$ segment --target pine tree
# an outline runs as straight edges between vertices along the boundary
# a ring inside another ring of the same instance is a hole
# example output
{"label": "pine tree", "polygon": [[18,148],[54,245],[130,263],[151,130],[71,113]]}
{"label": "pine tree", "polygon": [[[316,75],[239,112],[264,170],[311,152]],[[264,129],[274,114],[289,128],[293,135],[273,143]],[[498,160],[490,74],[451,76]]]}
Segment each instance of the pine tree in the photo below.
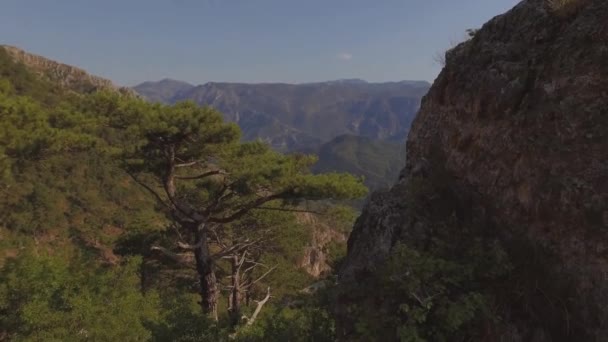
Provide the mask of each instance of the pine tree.
{"label": "pine tree", "polygon": [[314,156],[300,155],[284,155],[270,149],[266,144],[259,142],[241,143],[239,131],[235,125],[224,123],[220,113],[210,108],[200,108],[191,103],[180,103],[173,106],[149,106],[145,111],[133,116],[135,120],[126,129],[140,141],[125,153],[126,167],[131,176],[161,204],[167,214],[178,226],[183,240],[178,243],[179,248],[193,251],[200,284],[201,308],[216,321],[219,292],[215,271],[215,264],[219,258],[244,249],[250,242],[241,242],[212,253],[213,238],[229,224],[237,221],[252,210],[262,209],[270,203],[293,204],[301,200],[343,199],[358,198],[367,192],[360,179],[346,174],[312,174],[309,170],[316,160]]}

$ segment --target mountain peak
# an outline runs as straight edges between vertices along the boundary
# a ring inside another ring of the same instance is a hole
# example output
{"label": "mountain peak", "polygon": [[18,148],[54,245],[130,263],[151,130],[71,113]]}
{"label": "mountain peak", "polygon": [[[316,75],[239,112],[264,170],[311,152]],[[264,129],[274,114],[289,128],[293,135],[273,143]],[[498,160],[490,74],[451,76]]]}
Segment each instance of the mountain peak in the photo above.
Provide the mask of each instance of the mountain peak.
{"label": "mountain peak", "polygon": [[175,96],[180,93],[194,88],[195,86],[189,83],[182,81],[169,78],[164,78],[158,81],[147,81],[133,87],[136,92],[148,100],[166,103],[170,103]]}

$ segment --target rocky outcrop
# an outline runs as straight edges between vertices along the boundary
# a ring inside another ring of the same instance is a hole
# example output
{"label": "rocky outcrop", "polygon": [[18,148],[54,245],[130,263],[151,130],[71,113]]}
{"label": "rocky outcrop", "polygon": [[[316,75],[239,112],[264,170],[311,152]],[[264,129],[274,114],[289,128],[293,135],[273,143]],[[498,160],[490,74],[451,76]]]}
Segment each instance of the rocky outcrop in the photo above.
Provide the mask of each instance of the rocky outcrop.
{"label": "rocky outcrop", "polygon": [[4,45],[0,45],[15,61],[22,63],[31,71],[48,80],[65,88],[78,92],[83,92],[87,93],[100,90],[110,90],[134,96],[135,92],[127,87],[120,87],[114,84],[109,80],[96,76],[91,75],[79,68],[54,61],[44,57],[29,53],[16,47]]}
{"label": "rocky outcrop", "polygon": [[[457,46],[446,54],[446,65],[423,101],[407,140],[407,164],[401,179],[391,191],[374,195],[356,224],[349,241],[348,255],[340,275],[343,282],[362,277],[389,256],[396,242],[414,243],[426,233],[424,224],[407,217],[408,190],[405,184],[414,177],[422,177],[437,164],[451,175],[451,186],[459,196],[459,205],[470,220],[488,221],[506,246],[513,260],[525,259],[515,263],[515,273],[537,261],[523,256],[542,250],[548,257],[542,260],[543,281],[548,287],[527,288],[539,309],[517,310],[522,298],[514,297],[503,308],[505,324],[502,340],[523,341],[602,341],[608,333],[608,169],[608,2],[601,0],[572,0],[559,3],[580,3],[567,12],[558,12],[544,0],[527,0],[484,25],[472,39]],[[515,282],[527,280],[509,278],[503,286],[516,286]]]}
{"label": "rocky outcrop", "polygon": [[328,251],[330,244],[346,244],[346,234],[330,226],[325,222],[318,219],[316,215],[308,213],[300,213],[296,215],[298,222],[307,226],[312,230],[310,243],[305,247],[301,256],[297,262],[297,266],[303,269],[311,276],[318,278],[331,272],[332,268],[330,264],[330,257]]}

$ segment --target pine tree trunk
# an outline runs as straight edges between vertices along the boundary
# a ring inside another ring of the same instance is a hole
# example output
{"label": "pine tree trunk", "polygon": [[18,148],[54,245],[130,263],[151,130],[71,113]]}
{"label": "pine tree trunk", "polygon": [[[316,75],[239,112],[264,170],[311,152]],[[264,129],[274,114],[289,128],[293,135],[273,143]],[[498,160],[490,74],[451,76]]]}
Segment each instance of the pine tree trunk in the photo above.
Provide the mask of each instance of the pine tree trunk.
{"label": "pine tree trunk", "polygon": [[230,317],[231,323],[233,327],[237,326],[240,320],[241,313],[241,309],[242,293],[240,286],[240,262],[238,255],[234,255],[231,260],[231,266],[232,272],[231,276],[232,282],[232,288],[230,296]]}
{"label": "pine tree trunk", "polygon": [[195,241],[195,247],[194,251],[196,264],[196,269],[199,276],[200,284],[200,292],[201,300],[200,304],[204,313],[208,315],[217,322],[218,320],[218,314],[217,310],[219,294],[219,290],[215,273],[213,260],[211,259],[209,249],[207,238],[207,232],[205,227],[202,225],[194,230]]}

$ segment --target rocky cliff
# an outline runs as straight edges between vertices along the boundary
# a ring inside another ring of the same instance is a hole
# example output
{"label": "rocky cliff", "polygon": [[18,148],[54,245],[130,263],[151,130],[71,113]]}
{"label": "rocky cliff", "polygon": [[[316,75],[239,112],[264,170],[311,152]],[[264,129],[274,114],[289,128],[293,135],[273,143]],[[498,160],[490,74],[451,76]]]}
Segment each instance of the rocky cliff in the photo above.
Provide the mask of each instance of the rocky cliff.
{"label": "rocky cliff", "polygon": [[512,268],[505,277],[491,284],[479,282],[495,299],[498,322],[483,324],[479,336],[488,341],[603,341],[608,335],[608,150],[608,2],[601,0],[579,0],[561,1],[527,0],[485,24],[472,38],[446,53],[446,65],[423,101],[407,140],[407,164],[398,183],[388,192],[375,194],[359,219],[349,240],[348,255],[340,274],[341,283],[369,281],[369,275],[394,254],[395,246],[401,244],[423,249],[445,229],[412,215],[414,184],[420,181],[445,182],[442,193],[436,196],[447,200],[437,204],[453,212],[455,226],[483,226],[480,236],[496,238],[507,252]]}
{"label": "rocky cliff", "polygon": [[65,88],[78,92],[91,92],[99,90],[107,90],[116,91],[124,94],[135,95],[135,92],[126,87],[120,87],[114,84],[109,80],[96,76],[94,76],[79,68],[54,61],[44,57],[29,53],[16,47],[4,45],[0,45],[15,61],[22,63],[31,71],[48,80]]}
{"label": "rocky cliff", "polygon": [[305,213],[300,213],[296,215],[298,222],[305,225],[311,229],[311,240],[304,249],[301,256],[297,261],[297,266],[305,270],[310,275],[316,278],[326,275],[332,271],[332,266],[330,262],[331,257],[329,249],[332,245],[339,245],[343,246],[346,242],[347,234],[330,225],[330,223],[319,219],[316,215]]}

